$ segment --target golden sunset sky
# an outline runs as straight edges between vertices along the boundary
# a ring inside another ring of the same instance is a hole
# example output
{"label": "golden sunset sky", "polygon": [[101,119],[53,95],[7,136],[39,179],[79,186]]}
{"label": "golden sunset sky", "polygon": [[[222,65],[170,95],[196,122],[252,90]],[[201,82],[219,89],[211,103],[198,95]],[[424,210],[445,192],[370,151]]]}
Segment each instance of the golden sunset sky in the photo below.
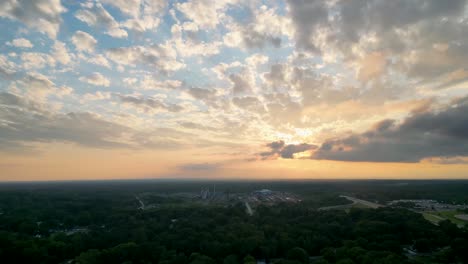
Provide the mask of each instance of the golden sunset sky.
{"label": "golden sunset sky", "polygon": [[176,1],[152,0],[96,0],[90,1],[46,0],[5,0],[0,7],[0,181],[123,179],[158,178],[263,179],[382,179],[468,178],[468,3],[464,0],[421,0],[407,1],[368,0],[278,0],[268,1],[252,0],[198,0]]}

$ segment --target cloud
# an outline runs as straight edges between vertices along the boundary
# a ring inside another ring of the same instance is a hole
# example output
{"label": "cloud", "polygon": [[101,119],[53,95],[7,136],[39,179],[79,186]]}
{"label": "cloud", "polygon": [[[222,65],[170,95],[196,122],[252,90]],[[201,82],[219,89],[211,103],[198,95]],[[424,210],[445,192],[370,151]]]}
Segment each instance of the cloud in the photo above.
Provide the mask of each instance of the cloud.
{"label": "cloud", "polygon": [[160,110],[171,112],[179,112],[184,109],[182,106],[174,104],[166,104],[159,100],[151,97],[136,96],[130,95],[126,95],[116,94],[117,98],[119,98],[122,103],[128,104],[143,110],[146,112],[152,112],[157,110],[162,111]]}
{"label": "cloud", "polygon": [[[34,143],[46,143],[59,142],[72,143],[91,148],[115,148],[136,149],[141,148],[162,149],[175,149],[192,144],[197,135],[184,132],[169,128],[154,128],[147,130],[141,130],[115,122],[97,114],[89,112],[72,112],[64,113],[56,112],[46,103],[37,102],[36,98],[28,98],[21,95],[5,92],[0,92],[0,148],[0,152],[15,153],[31,152],[37,150]],[[104,99],[109,98],[107,94],[97,93],[93,97]]]}
{"label": "cloud", "polygon": [[94,37],[87,33],[82,31],[76,31],[72,38],[71,37],[72,42],[75,46],[78,51],[82,51],[93,52],[97,43],[97,41]]}
{"label": "cloud", "polygon": [[18,38],[13,40],[10,42],[5,43],[8,45],[17,47],[22,48],[32,48],[33,46],[33,45],[28,39],[22,38]]}
{"label": "cloud", "polygon": [[130,19],[126,20],[123,24],[123,27],[127,28],[133,31],[140,33],[142,33],[148,30],[157,28],[161,22],[159,18],[156,18],[152,16],[144,16],[143,18],[139,19]]}
{"label": "cloud", "polygon": [[99,72],[95,72],[87,76],[83,76],[78,79],[82,82],[83,82],[91,84],[97,86],[102,86],[109,87],[110,85],[110,80],[108,79],[100,73]]}
{"label": "cloud", "polygon": [[[467,0],[443,1],[431,0],[409,1],[384,1],[380,0],[362,1],[358,0],[340,1],[300,1],[288,0],[289,16],[292,21],[296,48],[321,55],[324,60],[333,61],[341,60],[348,63],[356,69],[358,78],[362,80],[366,80],[374,78],[381,74],[388,66],[411,78],[434,78],[447,73],[467,66],[466,61],[467,48],[465,35],[468,34],[468,29],[465,24]],[[384,54],[391,59],[391,65],[387,65],[380,56]],[[437,46],[441,47],[447,46],[446,50],[437,50]],[[376,68],[370,66],[375,64]],[[359,62],[358,67],[354,67]]]}
{"label": "cloud", "polygon": [[137,17],[143,14],[146,15],[153,15],[160,12],[164,9],[167,4],[165,0],[102,0],[103,4],[108,4],[118,8],[125,15],[133,17]]}
{"label": "cloud", "polygon": [[139,0],[102,0],[103,4],[108,4],[118,8],[123,14],[136,17],[139,13],[141,1]]}
{"label": "cloud", "polygon": [[89,26],[107,29],[106,34],[116,38],[125,38],[129,35],[126,31],[121,28],[119,24],[109,12],[99,3],[95,3],[90,7],[86,9],[80,9],[75,13],[75,17]]}
{"label": "cloud", "polygon": [[211,131],[220,130],[214,127],[204,125],[199,123],[193,122],[187,121],[189,122],[179,122],[179,125],[184,128],[191,129],[193,129],[205,131]]}
{"label": "cloud", "polygon": [[59,87],[51,80],[47,76],[34,72],[25,74],[21,79],[14,81],[10,87],[10,90],[15,93],[20,94],[29,100],[33,100],[39,103],[44,103],[46,98],[50,96],[62,97],[62,96],[71,94],[73,91],[73,89],[65,86]]}
{"label": "cloud", "polygon": [[312,159],[322,159],[348,161],[393,162],[418,162],[424,159],[437,157],[448,158],[468,155],[468,118],[466,114],[468,110],[468,96],[455,101],[440,110],[416,112],[399,123],[395,120],[383,120],[372,129],[360,134],[353,134],[343,138],[333,139],[324,142],[318,150],[312,155]]}
{"label": "cloud", "polygon": [[185,67],[185,64],[177,60],[177,54],[173,47],[167,44],[158,44],[160,45],[144,46],[136,46],[116,48],[110,49],[106,52],[106,56],[111,60],[121,65],[126,65],[134,67],[137,65],[146,65],[153,66],[162,73],[165,74],[179,70]]}
{"label": "cloud", "polygon": [[192,21],[200,28],[206,30],[210,29],[214,29],[219,24],[221,20],[225,15],[225,11],[229,4],[235,4],[239,0],[220,0],[215,2],[208,0],[190,0],[190,1],[175,4],[176,8],[186,17]]}
{"label": "cloud", "polygon": [[232,100],[233,104],[242,109],[250,110],[251,111],[259,114],[265,112],[265,110],[264,106],[260,100],[258,98],[254,97],[247,96],[245,97],[234,97]]}
{"label": "cloud", "polygon": [[357,79],[363,81],[368,81],[376,78],[381,76],[384,72],[386,68],[386,60],[385,55],[381,52],[375,52],[367,55],[359,62],[359,67]]}
{"label": "cloud", "polygon": [[93,55],[87,59],[87,62],[93,64],[101,66],[108,68],[111,68],[109,61],[101,54],[97,54]]}
{"label": "cloud", "polygon": [[21,59],[23,63],[22,65],[24,69],[39,69],[43,68],[47,66],[55,66],[56,61],[53,57],[48,54],[44,53],[34,52],[24,52],[22,53],[21,54]]}
{"label": "cloud", "polygon": [[250,82],[246,75],[234,74],[230,74],[229,76],[229,80],[231,81],[233,85],[232,89],[234,94],[244,94],[252,91],[252,87]]}
{"label": "cloud", "polygon": [[20,21],[29,27],[37,30],[42,33],[47,34],[50,38],[55,39],[59,31],[62,20],[60,15],[68,10],[62,5],[60,0],[4,0],[0,6],[0,17],[4,17]]}
{"label": "cloud", "polygon": [[[174,89],[181,87],[183,83],[181,81],[177,80],[163,80],[165,81],[158,80],[151,76],[145,75],[143,79],[139,82],[139,87],[133,87],[144,90],[149,90]],[[128,85],[133,85],[135,84],[137,80],[135,79],[127,79]]]}
{"label": "cloud", "polygon": [[0,76],[6,79],[8,79],[12,77],[16,71],[16,67],[15,63],[11,62],[5,55],[0,54]]}
{"label": "cloud", "polygon": [[299,48],[302,48],[318,52],[319,48],[315,42],[314,37],[317,37],[316,33],[320,27],[328,22],[328,9],[324,1],[316,0],[308,1],[302,0],[298,1],[294,0],[288,0],[287,2],[289,6],[291,19],[295,27],[295,31],[294,36],[295,36],[296,44]]}
{"label": "cloud", "polygon": [[285,142],[281,140],[281,141],[272,142],[266,145],[269,149],[270,147],[270,151],[260,153],[260,156],[264,159],[278,158],[279,157],[286,159],[292,159],[294,158],[294,154],[313,150],[317,148],[317,146],[310,144],[305,143],[299,144],[285,144]]}
{"label": "cloud", "polygon": [[69,64],[73,55],[69,54],[67,49],[65,43],[56,40],[54,43],[54,45],[52,47],[52,56],[53,56],[55,60],[64,65]]}
{"label": "cloud", "polygon": [[214,171],[218,170],[221,166],[221,164],[215,163],[191,163],[189,164],[185,164],[178,166],[178,169],[183,171],[190,172],[195,172],[204,171],[202,172],[210,171]]}
{"label": "cloud", "polygon": [[230,31],[223,37],[224,44],[229,47],[238,48],[240,47],[244,49],[261,49],[269,45],[278,48],[281,46],[283,36],[292,37],[291,20],[284,16],[278,15],[277,10],[263,5],[258,8],[253,8],[250,12],[250,22],[243,21],[239,24],[232,24],[227,26]]}
{"label": "cloud", "polygon": [[128,146],[124,143],[118,141],[117,139],[123,137],[129,130],[128,128],[102,119],[95,114],[80,112],[72,112],[65,114],[55,114],[39,108],[35,102],[11,93],[0,93],[0,115],[2,119],[0,123],[0,151],[4,151],[12,149],[28,149],[27,143],[38,142],[70,142],[85,146],[102,148],[113,147],[121,147]]}
{"label": "cloud", "polygon": [[[211,41],[207,42],[197,39],[196,35],[193,31],[189,30],[184,30],[189,27],[182,25],[176,24],[171,27],[172,38],[171,41],[180,56],[185,57],[189,57],[197,55],[206,56],[211,56],[220,53],[220,48],[222,44],[220,41]],[[185,38],[182,36],[185,32]]]}

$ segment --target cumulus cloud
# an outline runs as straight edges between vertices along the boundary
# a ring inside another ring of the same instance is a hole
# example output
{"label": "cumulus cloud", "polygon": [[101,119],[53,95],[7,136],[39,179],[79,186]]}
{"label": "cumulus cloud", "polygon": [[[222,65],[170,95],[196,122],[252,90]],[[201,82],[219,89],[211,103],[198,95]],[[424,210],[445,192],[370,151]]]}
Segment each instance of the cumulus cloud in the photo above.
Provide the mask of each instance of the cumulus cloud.
{"label": "cumulus cloud", "polygon": [[417,162],[423,159],[435,157],[447,158],[468,155],[468,118],[466,114],[468,110],[468,96],[457,100],[443,109],[439,110],[416,112],[399,123],[395,120],[383,120],[372,129],[360,134],[353,134],[347,137],[329,140],[323,143],[319,149],[313,154],[312,159],[324,159],[348,161],[393,162]]}
{"label": "cumulus cloud", "polygon": [[250,23],[234,24],[227,27],[231,30],[223,37],[224,44],[229,47],[240,47],[246,49],[252,49],[256,48],[261,49],[269,45],[278,48],[281,46],[283,37],[292,37],[291,23],[290,19],[284,16],[278,15],[277,10],[263,5],[259,8],[253,8],[251,11],[251,19]]}
{"label": "cumulus cloud", "polygon": [[109,60],[104,56],[101,54],[96,54],[98,55],[94,55],[91,57],[87,58],[87,62],[89,62],[89,63],[101,66],[108,68],[112,67],[110,65],[110,64]]}
{"label": "cumulus cloud", "polygon": [[83,76],[78,79],[82,82],[83,82],[91,84],[97,86],[102,86],[109,87],[110,85],[110,80],[100,73],[99,72],[95,72],[87,76]]}
{"label": "cumulus cloud", "polygon": [[7,56],[0,54],[0,76],[7,79],[12,77],[16,71],[16,67],[15,63],[11,62],[7,57]]}
{"label": "cumulus cloud", "polygon": [[24,52],[22,53],[21,54],[21,59],[23,63],[22,65],[24,69],[39,69],[43,68],[47,66],[55,66],[56,61],[53,57],[48,54],[44,53],[34,52]]}
{"label": "cumulus cloud", "polygon": [[246,77],[245,75],[235,74],[231,74],[230,76],[229,74],[229,79],[232,83],[233,85],[232,89],[234,94],[243,94],[252,91],[251,83],[249,81]]}
{"label": "cumulus cloud", "polygon": [[280,141],[272,142],[266,145],[269,149],[270,147],[270,151],[260,153],[260,156],[265,159],[277,158],[280,157],[286,159],[292,159],[294,158],[294,154],[313,150],[317,148],[317,146],[310,144],[305,143],[299,144],[285,144],[285,142],[281,140]]}
{"label": "cumulus cloud", "polygon": [[23,23],[27,26],[35,29],[42,33],[47,34],[50,38],[55,39],[59,31],[62,20],[60,15],[68,10],[62,5],[60,0],[5,0],[0,6],[0,17],[5,17],[11,19],[17,20]]}
{"label": "cumulus cloud", "polygon": [[161,45],[143,46],[136,46],[116,48],[110,49],[106,52],[106,56],[111,60],[118,64],[131,66],[134,67],[139,64],[153,66],[162,73],[167,74],[167,73],[179,70],[185,67],[185,64],[177,60],[177,53],[173,47],[167,44],[159,44]]}
{"label": "cumulus cloud", "polygon": [[53,95],[59,97],[70,94],[74,91],[72,88],[64,86],[59,87],[51,80],[46,76],[35,72],[31,72],[26,74],[20,79],[13,82],[9,90],[15,93],[20,94],[25,98],[29,100],[34,100],[39,103],[44,103],[46,98]]}
{"label": "cumulus cloud", "polygon": [[82,51],[93,52],[95,47],[97,43],[97,41],[94,37],[87,33],[82,31],[78,31],[71,37],[72,42],[75,46],[78,51]]}
{"label": "cumulus cloud", "polygon": [[22,48],[32,48],[33,46],[33,45],[28,39],[22,38],[18,38],[13,40],[10,42],[5,43],[8,45],[17,47]]}
{"label": "cumulus cloud", "polygon": [[83,9],[78,10],[75,14],[76,18],[90,26],[99,28],[103,28],[107,30],[106,34],[116,38],[125,38],[129,35],[125,30],[121,28],[119,24],[109,12],[99,3],[93,3],[90,7]]}
{"label": "cumulus cloud", "polygon": [[[294,26],[294,35],[296,47],[320,55],[327,60],[335,61],[341,58],[353,65],[359,60],[359,64],[356,68],[359,80],[367,80],[377,77],[389,66],[381,56],[392,58],[393,68],[412,78],[435,77],[467,66],[465,58],[466,50],[466,35],[468,30],[465,25],[466,17],[464,11],[466,7],[466,0],[443,1],[431,0],[409,1],[384,1],[380,0],[364,1],[357,0],[343,1],[292,1],[287,1],[289,8],[289,15]],[[446,47],[443,51],[433,47]]]}
{"label": "cumulus cloud", "polygon": [[[171,89],[175,89],[182,86],[182,82],[178,80],[164,80],[164,81],[156,79],[155,77],[146,75],[140,82],[138,88],[138,89],[145,90],[156,90],[165,89],[163,90]],[[137,79],[131,79],[131,78],[126,80],[127,84],[132,86],[136,83]]]}
{"label": "cumulus cloud", "polygon": [[73,55],[71,55],[68,51],[67,47],[66,47],[65,43],[56,40],[53,45],[52,48],[52,55],[56,61],[57,61],[60,63],[65,65],[70,63]]}
{"label": "cumulus cloud", "polygon": [[207,30],[216,28],[216,27],[221,21],[225,15],[225,10],[230,4],[234,4],[238,2],[238,0],[220,0],[215,2],[207,0],[192,0],[182,3],[178,3],[175,5],[178,10],[183,13],[185,17],[186,17],[195,23],[199,28]]}

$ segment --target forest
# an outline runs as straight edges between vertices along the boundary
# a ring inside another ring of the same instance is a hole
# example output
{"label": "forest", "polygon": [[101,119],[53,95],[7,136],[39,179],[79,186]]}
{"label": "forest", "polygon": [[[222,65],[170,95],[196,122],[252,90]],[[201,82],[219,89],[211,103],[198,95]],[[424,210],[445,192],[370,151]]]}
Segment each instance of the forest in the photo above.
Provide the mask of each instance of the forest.
{"label": "forest", "polygon": [[[339,198],[339,194],[348,194],[377,201],[399,198],[417,198],[449,200],[466,203],[468,194],[468,182],[461,181],[451,182],[411,182],[403,184],[383,181],[340,182],[216,182],[216,188],[222,193],[245,193],[267,187],[271,189],[292,192],[303,198],[301,202],[293,203],[258,204],[253,215],[247,214],[244,204],[240,201],[227,203],[200,201],[187,198],[174,198],[173,194],[182,193],[197,194],[202,186],[213,184],[209,182],[121,182],[56,183],[12,183],[0,185],[0,263],[171,263],[175,264],[192,263],[341,263],[468,263],[468,227],[459,227],[447,220],[434,224],[428,221],[419,213],[403,208],[384,207],[375,209],[367,208],[351,208],[347,210],[317,210],[323,206],[345,204],[347,200]],[[158,206],[147,210],[138,209],[138,202],[135,196],[144,193],[153,193]]]}

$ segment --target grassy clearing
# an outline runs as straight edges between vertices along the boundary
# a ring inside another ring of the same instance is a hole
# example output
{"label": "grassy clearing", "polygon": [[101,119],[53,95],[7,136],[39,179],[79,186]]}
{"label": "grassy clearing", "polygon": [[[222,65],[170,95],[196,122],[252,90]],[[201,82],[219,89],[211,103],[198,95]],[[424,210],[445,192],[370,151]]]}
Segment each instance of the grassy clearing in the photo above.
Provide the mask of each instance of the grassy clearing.
{"label": "grassy clearing", "polygon": [[[438,218],[442,218],[443,220],[447,219],[451,221],[453,223],[459,226],[467,225],[467,221],[465,221],[455,217],[455,215],[460,214],[460,212],[454,211],[435,211],[431,212],[423,213],[423,215],[427,220],[433,222],[433,223],[437,223],[442,220]],[[437,222],[435,222],[436,220],[437,218]]]}
{"label": "grassy clearing", "polygon": [[440,217],[429,213],[422,213],[423,217],[427,220],[434,224],[438,224],[440,221],[445,220]]}

